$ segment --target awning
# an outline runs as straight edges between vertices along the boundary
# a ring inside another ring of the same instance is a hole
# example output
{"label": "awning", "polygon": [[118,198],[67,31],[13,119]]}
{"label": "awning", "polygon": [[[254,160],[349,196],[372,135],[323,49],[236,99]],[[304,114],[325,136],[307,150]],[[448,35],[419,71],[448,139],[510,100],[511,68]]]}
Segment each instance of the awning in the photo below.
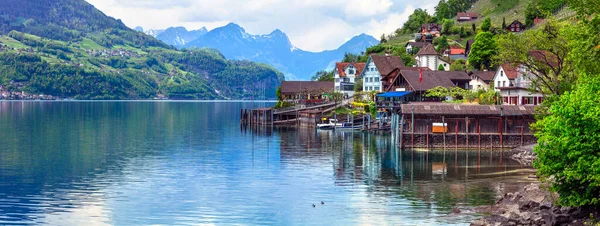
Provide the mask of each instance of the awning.
{"label": "awning", "polygon": [[377,97],[390,98],[399,97],[403,97],[414,93],[412,92],[385,92],[387,93],[378,94]]}

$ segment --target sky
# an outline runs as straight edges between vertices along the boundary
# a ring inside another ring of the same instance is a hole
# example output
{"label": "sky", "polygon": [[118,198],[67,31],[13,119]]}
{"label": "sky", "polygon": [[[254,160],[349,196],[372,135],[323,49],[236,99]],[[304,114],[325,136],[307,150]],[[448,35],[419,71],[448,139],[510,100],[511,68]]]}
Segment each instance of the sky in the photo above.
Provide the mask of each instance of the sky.
{"label": "sky", "polygon": [[120,19],[128,26],[134,28],[141,25],[145,30],[152,29],[164,29],[170,27],[183,26],[190,30],[199,29],[204,26],[210,30],[233,22],[240,25],[250,34],[268,34],[276,29],[280,29],[288,35],[293,45],[303,50],[316,51],[335,49],[354,36],[363,33],[371,35],[378,39],[384,34],[391,34],[404,23],[416,8],[422,8],[431,13],[438,2],[437,0],[430,1],[420,0],[167,0],[86,0],[109,16]]}

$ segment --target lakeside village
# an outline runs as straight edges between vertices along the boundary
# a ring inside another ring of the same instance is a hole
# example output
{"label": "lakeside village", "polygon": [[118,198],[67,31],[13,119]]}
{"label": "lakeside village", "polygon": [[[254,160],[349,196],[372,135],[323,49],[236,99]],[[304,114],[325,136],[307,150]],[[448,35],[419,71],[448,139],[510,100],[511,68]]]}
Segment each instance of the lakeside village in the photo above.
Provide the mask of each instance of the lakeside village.
{"label": "lakeside village", "polygon": [[[278,96],[280,100],[275,109],[266,109],[242,110],[242,121],[253,124],[296,125],[302,127],[313,127],[323,129],[359,129],[373,131],[391,131],[399,137],[399,145],[404,148],[442,148],[446,147],[465,148],[513,148],[537,143],[529,125],[535,121],[535,107],[544,101],[544,94],[533,92],[531,78],[535,75],[524,65],[513,66],[507,63],[501,65],[494,71],[450,71],[451,62],[460,59],[464,60],[468,59],[474,40],[468,40],[466,48],[452,47],[440,54],[432,44],[433,37],[440,37],[441,25],[435,24],[424,24],[414,39],[405,44],[407,53],[414,53],[415,64],[409,66],[404,64],[400,56],[370,54],[366,63],[337,62],[334,69],[334,81],[283,81]],[[524,25],[516,21],[506,27],[506,31],[518,33],[524,30]],[[530,57],[540,57],[532,53]]]}

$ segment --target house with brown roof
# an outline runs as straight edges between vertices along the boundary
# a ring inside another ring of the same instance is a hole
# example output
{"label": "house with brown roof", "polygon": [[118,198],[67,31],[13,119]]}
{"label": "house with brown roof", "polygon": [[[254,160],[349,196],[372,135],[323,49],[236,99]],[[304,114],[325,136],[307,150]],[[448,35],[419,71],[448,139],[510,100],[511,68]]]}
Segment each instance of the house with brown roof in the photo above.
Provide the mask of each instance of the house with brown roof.
{"label": "house with brown roof", "polygon": [[516,33],[524,31],[525,29],[526,28],[524,24],[517,20],[515,20],[505,28],[504,29],[511,32]]}
{"label": "house with brown roof", "polygon": [[466,22],[478,19],[478,13],[474,12],[458,12],[457,15],[457,21],[460,22]]}
{"label": "house with brown roof", "polygon": [[422,83],[420,80],[420,76],[421,70],[412,69],[408,70],[398,70],[398,74],[395,78],[389,85],[388,91],[399,91],[414,92],[416,100],[419,100],[428,101],[440,102],[444,100],[437,98],[428,98],[423,95],[429,90],[439,86],[447,88],[459,87],[465,89],[469,89],[469,83],[471,80],[470,76],[465,72],[461,71],[438,71],[422,70],[423,76]]}
{"label": "house with brown roof", "polygon": [[421,28],[420,32],[422,36],[427,36],[425,35],[429,34],[435,37],[439,37],[441,33],[442,27],[443,26],[435,23],[429,23],[427,24],[423,24],[421,27]]}
{"label": "house with brown roof", "polygon": [[297,103],[302,102],[319,101],[323,101],[327,100],[327,94],[334,92],[334,87],[335,83],[333,82],[304,81],[282,81],[281,86],[281,91],[284,101],[292,102]]}
{"label": "house with brown roof", "polygon": [[443,66],[445,71],[449,71],[450,69],[450,63],[446,60],[442,59],[442,58],[435,49],[431,43],[423,48],[417,53],[415,57],[416,61],[416,66],[419,67],[426,67],[432,70],[433,71],[437,71],[440,65],[442,65]]}
{"label": "house with brown roof", "polygon": [[479,90],[487,90],[491,87],[490,86],[489,84],[493,82],[496,72],[494,71],[470,71],[468,73],[471,78],[471,80],[469,84],[469,89],[476,91]]}
{"label": "house with brown roof", "polygon": [[365,67],[365,63],[355,63],[337,62],[334,72],[335,86],[335,90],[344,93],[348,97],[354,96],[354,86],[357,79],[359,79],[361,74]]}
{"label": "house with brown roof", "polygon": [[506,105],[538,105],[542,102],[544,97],[542,94],[535,92],[531,92],[530,88],[532,87],[531,79],[533,75],[527,68],[522,65],[515,67],[509,64],[502,64],[495,73],[494,80],[495,90],[499,92],[503,99],[503,103]]}
{"label": "house with brown roof", "polygon": [[366,65],[360,76],[363,80],[363,91],[367,92],[372,91],[382,92],[383,90],[381,79],[397,68],[401,68],[405,66],[402,60],[399,56],[391,56],[388,54],[384,56],[380,55],[373,54],[369,56]]}
{"label": "house with brown roof", "polygon": [[419,71],[423,70],[424,71],[430,71],[430,69],[428,68],[412,67],[400,67],[402,68],[397,68],[395,69],[391,72],[383,77],[382,80],[383,92],[401,92],[406,91],[405,87],[401,87],[399,83],[398,82],[399,77],[401,77],[400,72],[401,71],[406,70]]}

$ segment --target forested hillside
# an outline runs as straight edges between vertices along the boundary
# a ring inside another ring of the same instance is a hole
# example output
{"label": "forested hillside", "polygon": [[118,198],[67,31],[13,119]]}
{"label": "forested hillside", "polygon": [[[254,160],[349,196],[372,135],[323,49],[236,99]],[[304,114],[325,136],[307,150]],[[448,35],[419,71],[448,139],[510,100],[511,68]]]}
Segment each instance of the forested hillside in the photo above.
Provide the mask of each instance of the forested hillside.
{"label": "forested hillside", "polygon": [[269,66],[248,62],[228,61],[218,52],[211,50],[189,50],[181,51],[174,49],[152,37],[128,28],[118,20],[108,17],[83,0],[4,0],[0,4],[0,84],[9,91],[22,91],[39,94],[46,94],[67,98],[92,99],[143,99],[161,96],[179,99],[240,99],[273,97],[283,75]]}

